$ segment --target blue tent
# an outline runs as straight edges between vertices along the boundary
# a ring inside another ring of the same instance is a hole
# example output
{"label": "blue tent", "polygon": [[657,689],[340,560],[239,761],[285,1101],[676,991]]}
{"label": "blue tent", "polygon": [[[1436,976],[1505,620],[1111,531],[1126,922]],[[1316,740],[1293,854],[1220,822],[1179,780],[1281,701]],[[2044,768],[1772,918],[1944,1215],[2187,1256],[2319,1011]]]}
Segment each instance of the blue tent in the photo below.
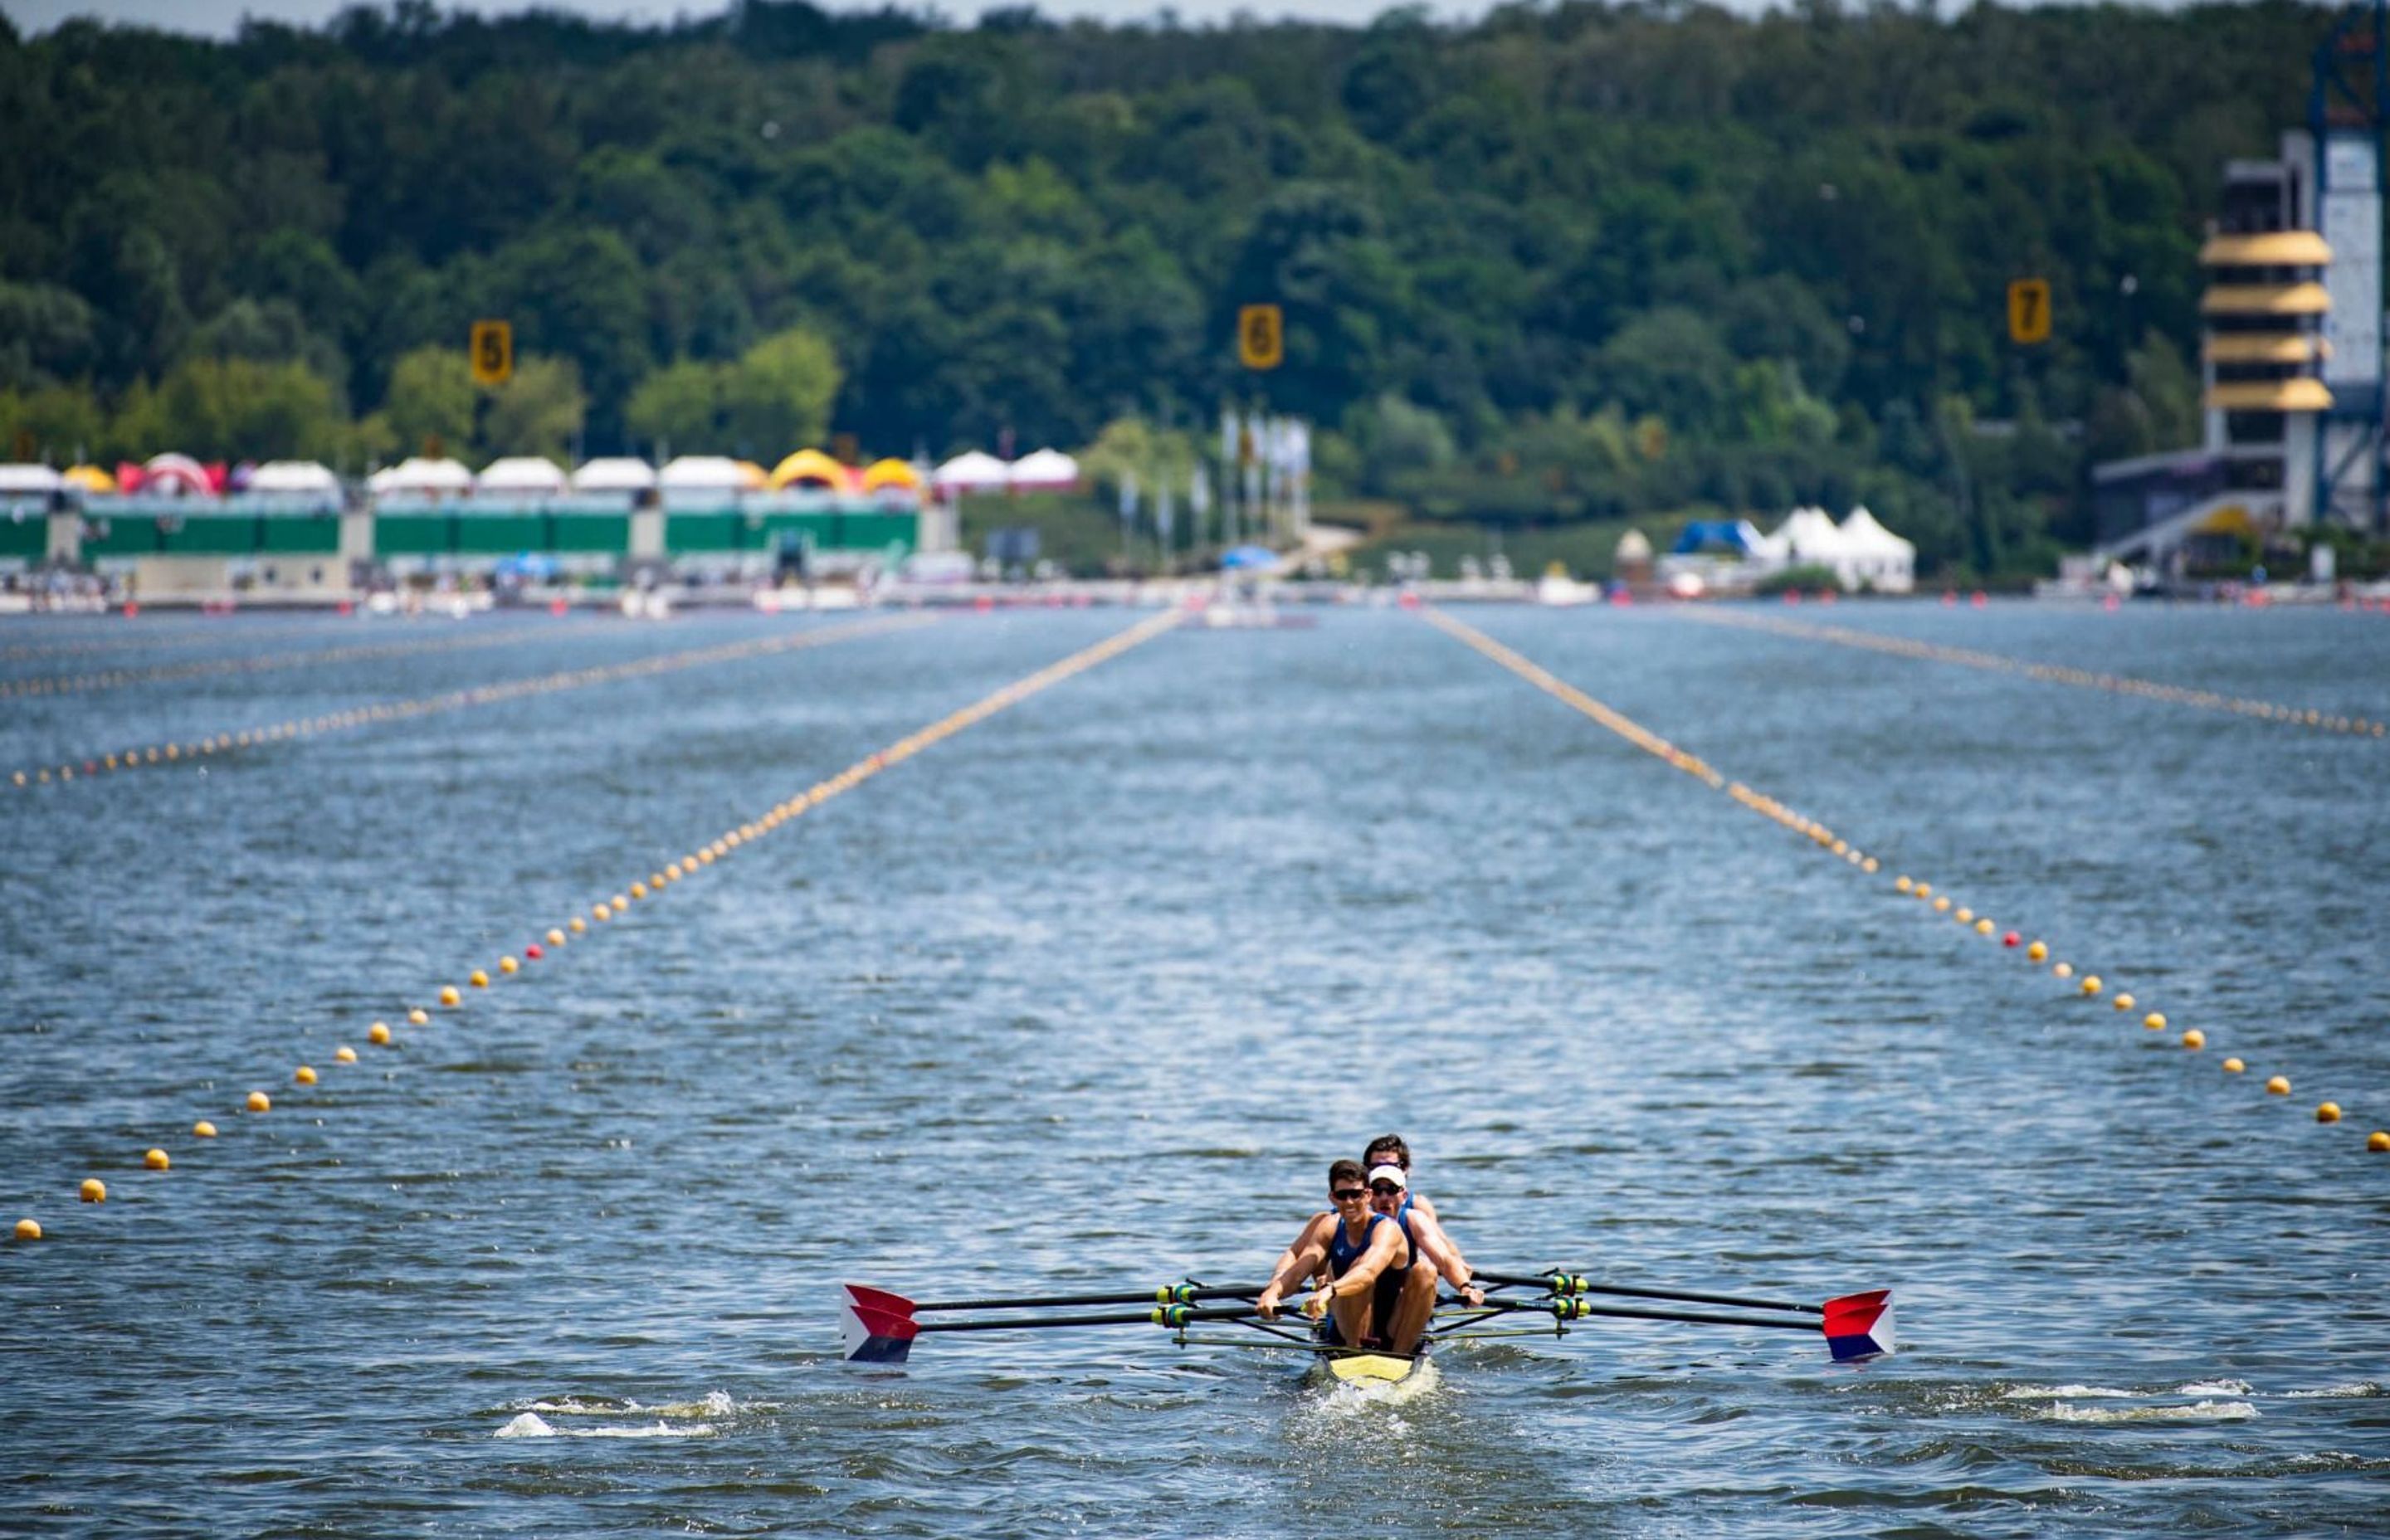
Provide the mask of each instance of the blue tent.
{"label": "blue tent", "polygon": [[1276,553],[1264,546],[1246,545],[1232,548],[1223,554],[1221,563],[1222,570],[1242,570],[1267,571],[1276,569],[1279,564],[1279,558]]}
{"label": "blue tent", "polygon": [[1756,529],[1747,520],[1695,520],[1685,527],[1672,548],[1673,554],[1682,555],[1731,552],[1748,556],[1755,550],[1760,537]]}

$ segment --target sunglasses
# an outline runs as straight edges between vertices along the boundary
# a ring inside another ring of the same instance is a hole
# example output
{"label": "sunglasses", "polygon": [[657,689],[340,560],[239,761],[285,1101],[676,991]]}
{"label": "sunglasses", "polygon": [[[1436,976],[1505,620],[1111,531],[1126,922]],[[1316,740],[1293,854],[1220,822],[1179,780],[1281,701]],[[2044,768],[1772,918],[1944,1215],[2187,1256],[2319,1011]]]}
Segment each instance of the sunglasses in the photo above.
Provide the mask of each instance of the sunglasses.
{"label": "sunglasses", "polygon": [[1358,1188],[1341,1188],[1332,1190],[1331,1195],[1334,1200],[1340,1202],[1364,1200],[1368,1196],[1367,1190]]}
{"label": "sunglasses", "polygon": [[1375,1195],[1389,1196],[1400,1193],[1404,1189],[1391,1183],[1380,1182],[1371,1185],[1370,1191]]}

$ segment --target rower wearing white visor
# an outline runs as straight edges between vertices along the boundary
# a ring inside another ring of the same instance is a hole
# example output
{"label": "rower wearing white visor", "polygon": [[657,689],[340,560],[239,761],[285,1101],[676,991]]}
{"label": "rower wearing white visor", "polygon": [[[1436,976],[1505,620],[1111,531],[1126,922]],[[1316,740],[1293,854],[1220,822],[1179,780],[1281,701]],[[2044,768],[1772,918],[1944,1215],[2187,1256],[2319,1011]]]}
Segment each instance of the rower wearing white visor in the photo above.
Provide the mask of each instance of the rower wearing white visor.
{"label": "rower wearing white visor", "polygon": [[1388,1134],[1374,1140],[1367,1148],[1364,1158],[1373,1210],[1395,1219],[1414,1246],[1416,1263],[1429,1267],[1471,1304],[1482,1303],[1484,1296],[1473,1281],[1473,1272],[1456,1242],[1446,1233],[1428,1199],[1409,1189],[1410,1151],[1401,1136]]}

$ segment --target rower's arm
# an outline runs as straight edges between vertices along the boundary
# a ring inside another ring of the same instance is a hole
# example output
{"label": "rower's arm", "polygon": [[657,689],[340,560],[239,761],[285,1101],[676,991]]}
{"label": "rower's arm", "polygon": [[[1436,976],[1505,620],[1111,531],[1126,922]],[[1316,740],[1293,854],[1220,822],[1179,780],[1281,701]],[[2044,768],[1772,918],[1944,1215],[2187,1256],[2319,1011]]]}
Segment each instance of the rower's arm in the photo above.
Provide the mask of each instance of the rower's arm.
{"label": "rower's arm", "polygon": [[1339,1278],[1330,1281],[1319,1291],[1324,1297],[1336,1297],[1358,1294],[1373,1286],[1379,1276],[1398,1262],[1402,1251],[1402,1232],[1397,1225],[1387,1223],[1373,1226],[1370,1244],[1360,1258]]}

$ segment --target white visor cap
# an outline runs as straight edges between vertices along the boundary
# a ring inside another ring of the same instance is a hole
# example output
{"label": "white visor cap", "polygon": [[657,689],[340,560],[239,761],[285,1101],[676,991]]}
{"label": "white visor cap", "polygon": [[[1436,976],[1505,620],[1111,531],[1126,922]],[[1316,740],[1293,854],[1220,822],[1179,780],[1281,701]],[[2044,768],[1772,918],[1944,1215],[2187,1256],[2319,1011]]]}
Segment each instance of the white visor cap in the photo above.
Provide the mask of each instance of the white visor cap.
{"label": "white visor cap", "polygon": [[1381,1181],[1388,1181],[1396,1187],[1407,1190],[1407,1186],[1405,1173],[1396,1165],[1388,1163],[1380,1165],[1370,1170],[1367,1179],[1371,1185]]}

